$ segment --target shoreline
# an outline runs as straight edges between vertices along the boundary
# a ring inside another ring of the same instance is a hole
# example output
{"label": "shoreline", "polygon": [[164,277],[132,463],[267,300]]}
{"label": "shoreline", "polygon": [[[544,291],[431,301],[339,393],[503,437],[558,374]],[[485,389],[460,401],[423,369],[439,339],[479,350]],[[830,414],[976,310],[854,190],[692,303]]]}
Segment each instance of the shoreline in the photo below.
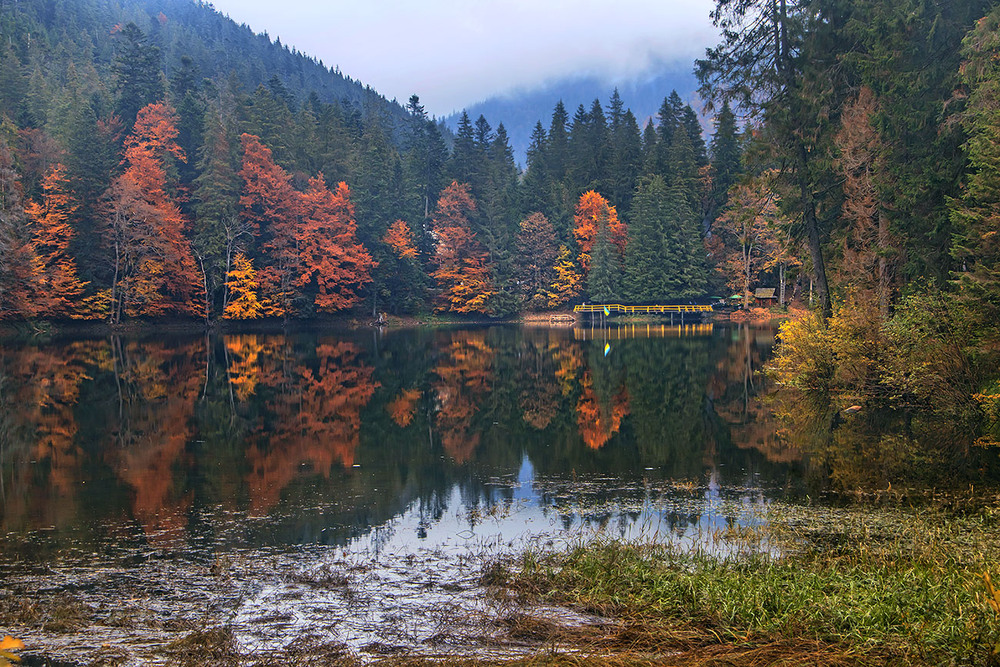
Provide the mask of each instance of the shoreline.
{"label": "shoreline", "polygon": [[[116,324],[93,320],[11,321],[0,323],[0,337],[7,339],[74,336],[96,337],[117,336],[181,335],[261,333],[270,334],[310,331],[325,327],[337,330],[404,329],[464,326],[478,327],[515,325],[540,327],[569,328],[588,325],[590,320],[571,311],[526,312],[507,319],[476,318],[454,318],[431,315],[421,316],[407,315],[403,316],[387,315],[381,323],[354,313],[320,318],[304,319],[215,320],[210,322],[180,319],[134,320]],[[721,311],[697,318],[692,317],[685,324],[764,323],[796,318],[802,313],[798,310],[779,312],[757,309],[748,316],[742,316],[742,311],[729,312]],[[604,325],[624,325],[640,323],[664,324],[667,318],[660,315],[646,316],[633,316],[605,318]]]}

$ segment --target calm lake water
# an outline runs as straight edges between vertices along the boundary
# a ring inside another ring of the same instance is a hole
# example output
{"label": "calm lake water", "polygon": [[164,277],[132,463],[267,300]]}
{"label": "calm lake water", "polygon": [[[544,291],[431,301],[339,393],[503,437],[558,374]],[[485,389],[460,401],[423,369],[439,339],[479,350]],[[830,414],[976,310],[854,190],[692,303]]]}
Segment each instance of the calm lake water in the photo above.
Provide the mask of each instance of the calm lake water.
{"label": "calm lake water", "polygon": [[723,551],[737,547],[715,538],[726,528],[758,522],[758,507],[802,488],[802,456],[779,439],[759,400],[764,381],[759,372],[774,346],[774,328],[637,325],[611,329],[498,327],[160,338],[105,338],[4,345],[0,350],[0,596],[73,600],[85,620],[55,628],[27,620],[16,631],[51,655],[83,654],[107,644],[146,659],[175,634],[200,624],[233,624],[245,646],[291,642],[306,636],[364,651],[402,650],[444,635],[482,641],[485,630],[458,621],[484,606],[478,581],[482,558],[607,534]]}

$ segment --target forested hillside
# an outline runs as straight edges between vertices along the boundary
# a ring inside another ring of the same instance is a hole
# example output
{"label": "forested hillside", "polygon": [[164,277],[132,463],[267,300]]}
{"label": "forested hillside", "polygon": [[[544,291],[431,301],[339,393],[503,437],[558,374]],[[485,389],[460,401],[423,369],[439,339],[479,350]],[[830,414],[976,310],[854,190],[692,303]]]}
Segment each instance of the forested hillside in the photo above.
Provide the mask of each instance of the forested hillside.
{"label": "forested hillside", "polygon": [[[404,109],[365,86],[288,45],[240,25],[215,11],[210,3],[197,0],[71,0],[4,0],[0,5],[0,28],[3,72],[0,93],[4,102],[3,112],[24,126],[60,122],[49,118],[67,104],[66,95],[81,94],[105,103],[116,93],[115,65],[121,42],[116,35],[131,22],[143,32],[148,43],[161,51],[155,66],[169,81],[185,75],[200,85],[202,77],[235,85],[248,93],[262,83],[276,88],[291,101],[302,102],[314,93],[320,101],[345,103],[359,110],[375,109],[399,123],[406,117]],[[15,109],[15,100],[26,95],[33,101],[26,107]]]}
{"label": "forested hillside", "polygon": [[[0,231],[0,318],[103,319],[113,323],[132,318],[167,317],[217,318],[306,317],[358,308],[401,313],[437,310],[505,317],[525,308],[556,308],[583,299],[661,300],[704,296],[710,277],[701,238],[726,191],[711,184],[708,153],[695,112],[674,93],[665,97],[655,123],[642,127],[616,94],[608,107],[554,108],[548,128],[535,127],[526,173],[518,173],[503,124],[462,116],[453,142],[412,97],[400,123],[392,105],[316,63],[218,15],[208,5],[188,2],[114,4],[97,0],[78,3],[23,2],[3,5],[4,54],[0,77],[3,222]],[[720,151],[723,184],[738,170],[738,154]],[[626,257],[629,223],[645,252]],[[722,133],[735,149],[737,128],[730,117]]]}

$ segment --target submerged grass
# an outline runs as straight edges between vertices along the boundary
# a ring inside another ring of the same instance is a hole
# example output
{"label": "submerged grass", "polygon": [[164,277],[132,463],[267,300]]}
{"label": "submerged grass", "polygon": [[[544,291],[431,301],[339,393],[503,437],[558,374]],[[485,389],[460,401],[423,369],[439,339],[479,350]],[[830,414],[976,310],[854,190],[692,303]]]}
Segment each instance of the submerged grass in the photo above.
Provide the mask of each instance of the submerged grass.
{"label": "submerged grass", "polygon": [[995,506],[961,516],[930,510],[878,514],[844,511],[822,516],[790,509],[768,509],[767,528],[759,531],[762,550],[731,557],[679,550],[670,546],[599,540],[556,553],[527,553],[509,568],[489,567],[486,580],[498,591],[527,603],[566,605],[612,620],[601,637],[579,635],[589,650],[611,650],[638,660],[643,653],[661,656],[659,664],[803,664],[1000,665],[1000,614],[985,578],[1000,579],[1000,527]]}

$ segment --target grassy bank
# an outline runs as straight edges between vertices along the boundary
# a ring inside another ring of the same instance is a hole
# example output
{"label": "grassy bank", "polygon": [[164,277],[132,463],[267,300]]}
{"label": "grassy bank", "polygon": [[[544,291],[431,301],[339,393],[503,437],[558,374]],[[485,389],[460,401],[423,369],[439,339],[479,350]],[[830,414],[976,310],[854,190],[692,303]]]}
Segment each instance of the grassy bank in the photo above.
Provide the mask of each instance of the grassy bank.
{"label": "grassy bank", "polygon": [[[723,559],[704,553],[688,554],[668,547],[604,541],[578,546],[560,553],[526,554],[519,562],[491,567],[487,576],[498,592],[529,604],[565,605],[608,619],[603,626],[576,630],[562,628],[552,639],[577,645],[589,654],[604,653],[624,663],[743,665],[785,664],[850,665],[1000,665],[1000,594],[990,587],[1000,585],[1000,513],[993,507],[960,516],[934,511],[891,513],[880,519],[863,513],[838,514],[822,521],[793,516],[774,516],[774,528],[750,531],[749,539],[766,548],[754,555]],[[778,547],[784,556],[767,555],[767,546]],[[524,632],[539,631],[526,622]]]}

